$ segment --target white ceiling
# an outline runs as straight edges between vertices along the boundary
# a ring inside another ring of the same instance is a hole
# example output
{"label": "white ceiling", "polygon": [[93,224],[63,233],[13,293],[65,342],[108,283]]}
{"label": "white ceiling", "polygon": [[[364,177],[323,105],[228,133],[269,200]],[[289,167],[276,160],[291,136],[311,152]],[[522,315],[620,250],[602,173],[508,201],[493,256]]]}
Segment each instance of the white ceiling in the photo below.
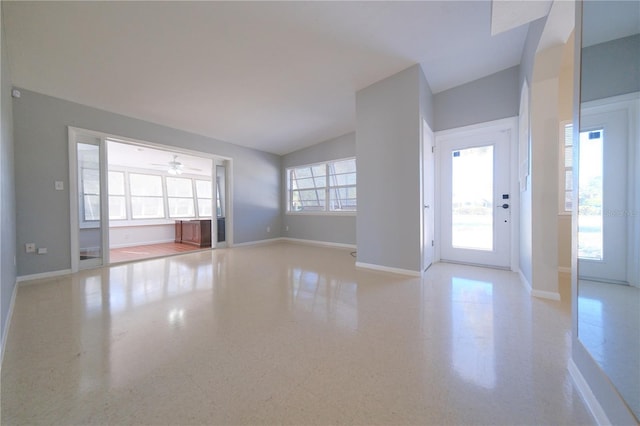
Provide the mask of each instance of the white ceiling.
{"label": "white ceiling", "polygon": [[174,161],[174,156],[177,156],[176,161],[182,164],[184,174],[212,177],[213,160],[209,158],[198,157],[181,153],[171,152],[150,147],[116,142],[110,140],[107,145],[108,149],[108,161],[110,169],[114,166],[127,169],[148,170],[167,172],[169,168],[169,162]]}
{"label": "white ceiling", "polygon": [[281,155],[355,130],[355,91],[420,62],[433,92],[439,92],[519,64],[528,25],[523,25],[491,36],[491,1],[381,2],[220,2],[2,2],[12,79],[15,86]]}

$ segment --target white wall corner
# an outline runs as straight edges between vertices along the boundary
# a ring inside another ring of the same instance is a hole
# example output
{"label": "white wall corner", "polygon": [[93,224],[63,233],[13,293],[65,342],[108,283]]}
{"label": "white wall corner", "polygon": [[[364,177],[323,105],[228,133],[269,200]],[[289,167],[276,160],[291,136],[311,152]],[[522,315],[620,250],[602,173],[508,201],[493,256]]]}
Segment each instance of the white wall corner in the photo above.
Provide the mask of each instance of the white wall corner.
{"label": "white wall corner", "polygon": [[573,381],[582,399],[598,425],[611,425],[611,424],[604,410],[593,393],[587,382],[572,359],[569,359],[568,366],[568,370]]}

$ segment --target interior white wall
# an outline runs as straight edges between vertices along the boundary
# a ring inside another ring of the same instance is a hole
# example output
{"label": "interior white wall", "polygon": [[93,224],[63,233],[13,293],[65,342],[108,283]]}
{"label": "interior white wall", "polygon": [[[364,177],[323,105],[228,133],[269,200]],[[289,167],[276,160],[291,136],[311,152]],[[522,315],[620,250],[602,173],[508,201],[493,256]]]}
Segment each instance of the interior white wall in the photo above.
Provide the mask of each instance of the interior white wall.
{"label": "interior white wall", "polygon": [[165,224],[163,225],[125,226],[109,227],[109,240],[110,248],[118,248],[142,245],[172,242],[175,240],[175,224]]}

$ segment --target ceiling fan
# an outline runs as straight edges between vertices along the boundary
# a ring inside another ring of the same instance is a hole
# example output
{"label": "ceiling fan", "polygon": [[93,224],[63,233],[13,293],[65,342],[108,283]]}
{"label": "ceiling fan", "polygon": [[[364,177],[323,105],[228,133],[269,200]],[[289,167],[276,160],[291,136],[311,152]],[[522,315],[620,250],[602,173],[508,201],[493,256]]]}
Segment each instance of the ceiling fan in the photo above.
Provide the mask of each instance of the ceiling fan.
{"label": "ceiling fan", "polygon": [[202,171],[202,169],[191,167],[185,167],[185,165],[178,160],[178,155],[174,154],[172,160],[165,163],[151,163],[151,165],[161,167],[166,170],[169,174],[174,175],[178,175],[182,174],[186,170],[192,171],[197,173]]}
{"label": "ceiling fan", "polygon": [[182,174],[184,167],[182,163],[177,161],[177,155],[173,155],[173,160],[168,162],[169,167],[167,171],[169,172],[167,173],[174,175],[178,175]]}

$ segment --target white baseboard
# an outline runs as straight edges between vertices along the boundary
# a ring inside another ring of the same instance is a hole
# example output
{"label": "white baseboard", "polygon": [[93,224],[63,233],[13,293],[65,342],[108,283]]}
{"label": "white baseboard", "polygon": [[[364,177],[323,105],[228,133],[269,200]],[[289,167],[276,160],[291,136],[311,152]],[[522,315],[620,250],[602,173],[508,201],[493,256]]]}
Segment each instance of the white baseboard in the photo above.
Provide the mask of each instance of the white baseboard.
{"label": "white baseboard", "polygon": [[230,246],[232,247],[242,247],[259,245],[275,243],[284,240],[280,237],[276,237],[276,238],[267,239],[254,241],[239,243],[235,243]]}
{"label": "white baseboard", "polygon": [[279,240],[293,243],[300,244],[316,246],[338,248],[356,250],[356,244],[349,244],[329,242],[324,241],[301,239],[284,237]]}
{"label": "white baseboard", "polygon": [[569,373],[582,399],[596,421],[597,425],[612,425],[602,407],[593,393],[589,385],[571,358],[569,359],[568,368]]}
{"label": "white baseboard", "polygon": [[536,290],[532,289],[531,285],[526,278],[521,270],[518,270],[521,282],[526,290],[530,295],[534,297],[557,301],[561,300],[559,292],[552,292],[548,291]]}
{"label": "white baseboard", "polygon": [[561,273],[568,273],[570,274],[572,272],[571,267],[559,266],[558,268],[558,272]]}
{"label": "white baseboard", "polygon": [[0,370],[3,363],[6,345],[9,331],[14,310],[15,303],[17,291],[18,286],[16,281],[13,289],[11,298],[8,310],[6,314],[7,315],[5,323],[5,327],[3,331],[1,339],[0,358]]}
{"label": "white baseboard", "polygon": [[523,285],[528,294],[531,294],[532,292],[532,288],[526,277],[525,277],[523,273],[519,268],[518,271],[520,278],[521,282]]}
{"label": "white baseboard", "polygon": [[360,262],[355,263],[356,268],[367,269],[378,271],[387,272],[397,274],[406,275],[416,277],[420,277],[422,276],[420,272],[416,271],[398,268],[390,267],[379,265]]}
{"label": "white baseboard", "polygon": [[150,241],[133,243],[118,244],[114,245],[110,245],[110,249],[121,248],[150,245],[157,244],[172,243],[175,241],[172,237],[171,239],[167,239],[154,241]]}
{"label": "white baseboard", "polygon": [[557,292],[553,292],[538,290],[531,290],[531,295],[535,297],[540,298],[557,301],[561,301],[560,294]]}
{"label": "white baseboard", "polygon": [[17,277],[17,283],[23,283],[27,281],[42,279],[55,277],[64,275],[68,275],[72,273],[71,269],[64,269],[66,270],[61,270],[42,273],[27,275]]}

